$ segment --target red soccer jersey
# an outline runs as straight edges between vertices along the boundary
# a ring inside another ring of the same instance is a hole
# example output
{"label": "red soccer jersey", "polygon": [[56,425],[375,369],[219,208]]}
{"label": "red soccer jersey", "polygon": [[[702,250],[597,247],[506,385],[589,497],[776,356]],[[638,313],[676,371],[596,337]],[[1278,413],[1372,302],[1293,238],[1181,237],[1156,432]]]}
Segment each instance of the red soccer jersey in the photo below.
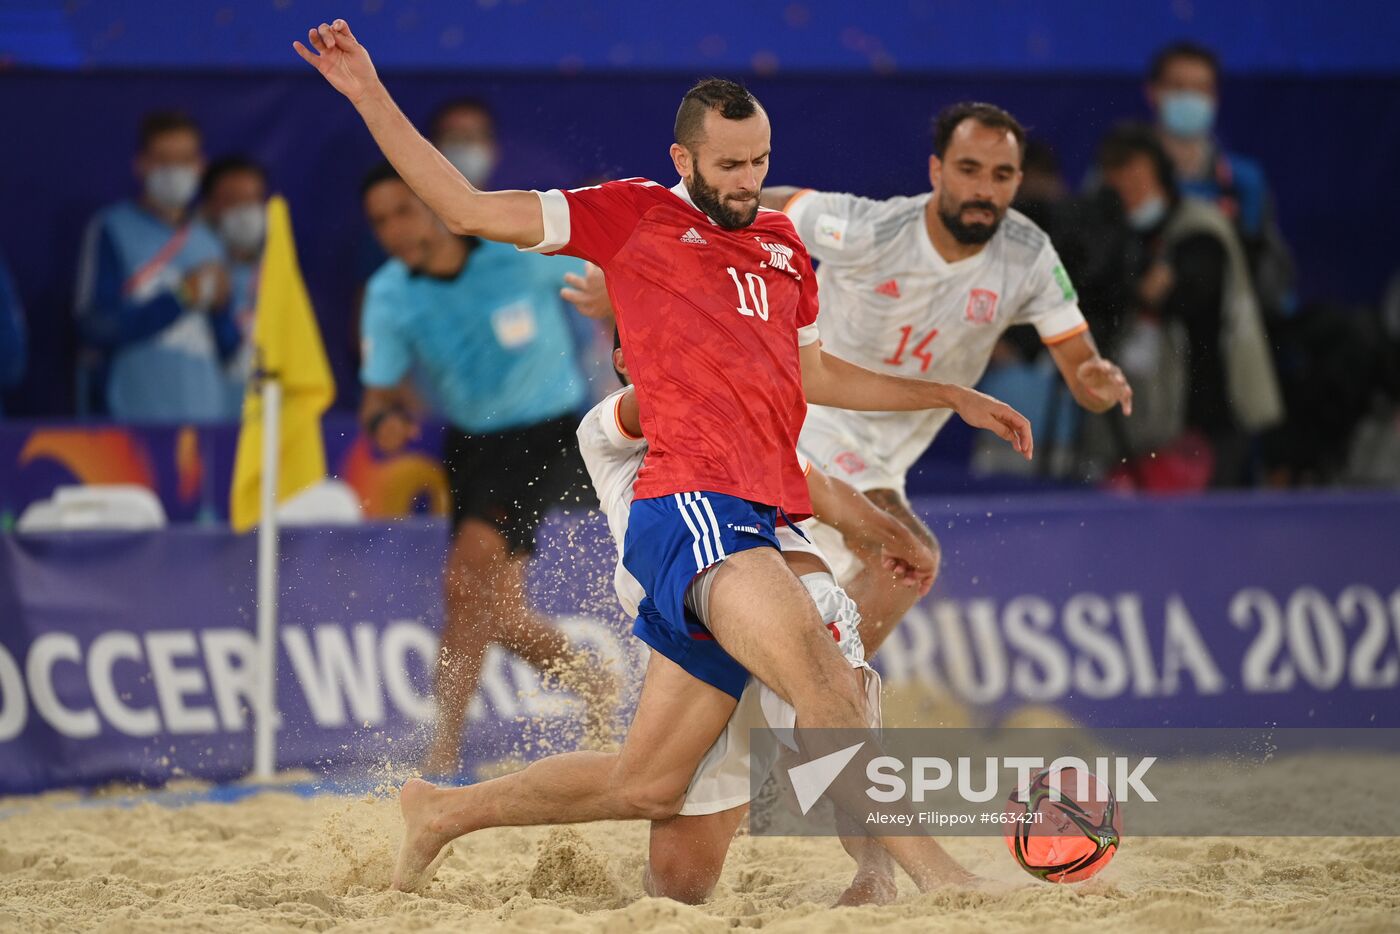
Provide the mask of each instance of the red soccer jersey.
{"label": "red soccer jersey", "polygon": [[693,206],[683,185],[671,190],[648,180],[634,179],[566,192],[541,192],[546,237],[535,251],[567,253],[601,266],[615,308],[649,450],[633,489],[637,499],[701,490],[727,494],[783,509],[795,519],[811,514],[810,497],[794,450],[806,412],[797,347],[816,340],[817,286],[809,255],[785,213],[763,210],[750,227],[727,231]]}

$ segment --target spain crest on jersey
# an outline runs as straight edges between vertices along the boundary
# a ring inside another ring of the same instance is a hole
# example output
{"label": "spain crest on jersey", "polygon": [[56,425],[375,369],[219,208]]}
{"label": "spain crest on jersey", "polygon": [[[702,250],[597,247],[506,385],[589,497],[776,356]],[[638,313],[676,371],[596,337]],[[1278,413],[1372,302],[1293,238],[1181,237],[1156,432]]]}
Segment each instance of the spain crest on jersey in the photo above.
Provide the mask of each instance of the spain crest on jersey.
{"label": "spain crest on jersey", "polygon": [[998,296],[996,292],[984,289],[972,289],[966,309],[966,321],[975,324],[988,324],[994,320]]}

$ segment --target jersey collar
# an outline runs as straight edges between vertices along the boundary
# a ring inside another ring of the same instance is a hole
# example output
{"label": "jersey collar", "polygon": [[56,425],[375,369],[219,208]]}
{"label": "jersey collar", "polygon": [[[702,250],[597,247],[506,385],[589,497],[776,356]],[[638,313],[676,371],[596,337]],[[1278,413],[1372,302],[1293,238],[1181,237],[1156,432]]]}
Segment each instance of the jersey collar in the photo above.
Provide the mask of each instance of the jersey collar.
{"label": "jersey collar", "polygon": [[701,214],[710,225],[714,226],[718,226],[710,216],[699,209],[694,203],[683,179],[678,184],[669,190],[687,204],[692,209]]}

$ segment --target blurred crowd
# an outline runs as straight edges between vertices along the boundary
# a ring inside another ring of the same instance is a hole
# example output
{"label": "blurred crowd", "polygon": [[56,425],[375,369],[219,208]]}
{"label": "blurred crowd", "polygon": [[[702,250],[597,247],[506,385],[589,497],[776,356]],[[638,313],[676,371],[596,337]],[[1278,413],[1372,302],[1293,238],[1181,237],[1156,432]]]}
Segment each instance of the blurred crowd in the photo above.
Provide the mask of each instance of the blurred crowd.
{"label": "blurred crowd", "polygon": [[[1015,206],[1051,235],[1102,351],[1121,365],[1136,389],[1135,414],[1088,415],[1076,409],[1047,354],[1029,328],[1007,331],[982,386],[1031,417],[1046,453],[1024,467],[996,445],[977,443],[972,469],[983,474],[1021,471],[1060,480],[1162,490],[1216,487],[1400,483],[1400,276],[1376,308],[1299,300],[1292,255],[1278,224],[1266,157],[1231,151],[1226,128],[1218,126],[1221,66],[1210,50],[1187,42],[1165,47],[1149,65],[1144,86],[1152,121],[1120,124],[1099,144],[1095,165],[1084,179],[1066,179],[1051,148],[1032,138],[1025,147],[1023,180]],[[251,344],[259,259],[265,235],[269,169],[238,153],[208,159],[197,124],[178,112],[157,112],[144,118],[133,163],[138,190],[94,215],[82,240],[74,306],[81,343],[76,376],[79,414],[140,423],[190,423],[235,420],[255,362]],[[375,215],[373,173],[361,194],[366,213],[364,247],[344,267],[362,284],[353,313],[358,323],[371,279],[395,261],[419,275],[446,229],[429,217]],[[473,184],[488,188],[500,154],[489,104],[472,98],[444,103],[424,133]],[[579,379],[594,387],[569,403],[576,408],[605,390],[610,333],[562,304],[560,323],[572,343]],[[0,256],[0,391],[21,379],[27,360],[25,318],[9,272]],[[499,329],[535,327],[522,321],[495,322]]]}
{"label": "blurred crowd", "polygon": [[[1149,123],[1122,122],[1099,144],[1096,165],[1076,188],[1063,176],[1052,149],[1032,139],[1026,149],[1017,207],[1049,233],[1068,271],[1101,350],[1121,365],[1136,389],[1134,415],[1080,416],[1033,333],[1008,332],[982,388],[1022,407],[1052,446],[1032,472],[1136,488],[1180,490],[1251,485],[1395,484],[1400,477],[1400,276],[1382,307],[1348,307],[1324,301],[1301,303],[1295,288],[1294,258],[1277,222],[1275,199],[1263,160],[1229,150],[1215,118],[1220,106],[1220,64],[1211,50],[1188,42],[1162,48],[1146,72],[1144,91],[1154,119]],[[991,445],[978,445],[977,462],[982,470],[1026,469]]]}

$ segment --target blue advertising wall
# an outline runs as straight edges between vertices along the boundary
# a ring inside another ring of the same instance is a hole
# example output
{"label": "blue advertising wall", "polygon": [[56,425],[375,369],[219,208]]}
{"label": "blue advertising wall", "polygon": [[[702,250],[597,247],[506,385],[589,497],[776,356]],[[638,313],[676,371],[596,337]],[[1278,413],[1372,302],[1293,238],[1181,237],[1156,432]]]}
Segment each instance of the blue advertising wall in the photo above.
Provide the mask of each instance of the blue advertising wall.
{"label": "blue advertising wall", "polygon": [[[1025,705],[1054,708],[1090,726],[1400,726],[1400,496],[1373,495],[1132,500],[1076,495],[917,502],[944,545],[944,569],[934,594],[911,613],[876,658],[888,689],[952,698],[989,723]],[[226,780],[250,767],[255,541],[219,530],[186,527],[148,534],[72,533],[0,537],[0,794],[123,778],[158,782],[181,774]],[[279,764],[334,774],[416,762],[431,718],[430,671],[441,614],[439,584],[445,532],[437,520],[332,530],[297,529],[285,535],[281,576]],[[530,580],[538,605],[636,681],[643,658],[611,596],[611,544],[601,517],[592,514],[551,519]],[[530,740],[548,734],[553,749],[568,748],[577,712],[568,700],[541,691],[529,667],[499,652],[488,661],[471,716],[470,764],[539,747]]]}

